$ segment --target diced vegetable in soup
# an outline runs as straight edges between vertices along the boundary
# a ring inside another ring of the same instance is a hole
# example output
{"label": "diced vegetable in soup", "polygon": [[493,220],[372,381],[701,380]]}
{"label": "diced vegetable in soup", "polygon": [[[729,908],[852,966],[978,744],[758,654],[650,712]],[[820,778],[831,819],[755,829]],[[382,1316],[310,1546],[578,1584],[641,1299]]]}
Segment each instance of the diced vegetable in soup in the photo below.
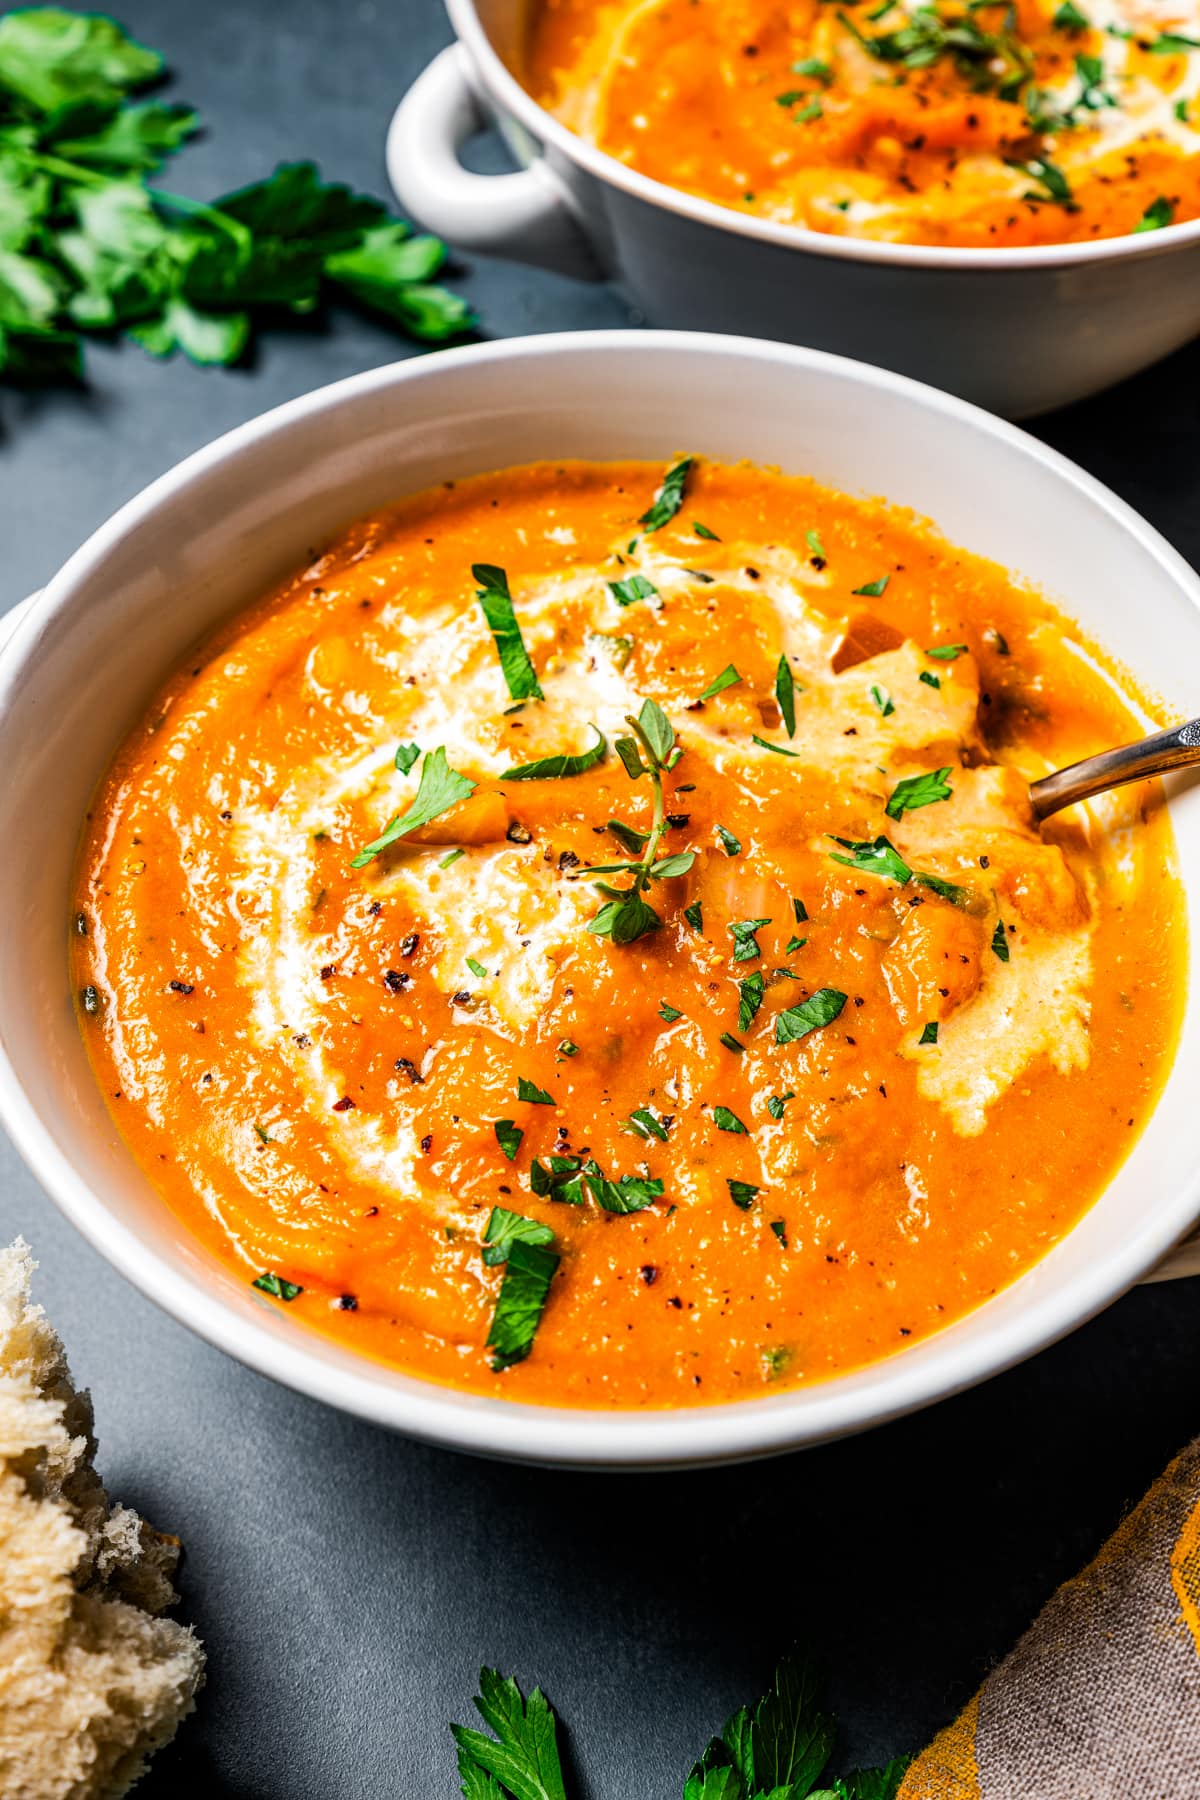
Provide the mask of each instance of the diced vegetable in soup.
{"label": "diced vegetable in soup", "polygon": [[440,487],[359,522],[305,569],[215,633],[168,681],[118,755],[87,821],[71,939],[81,1027],[117,1125],[168,1206],[289,1320],[433,1380],[528,1401],[639,1408],[724,1401],[821,1379],[901,1350],[987,1300],[1065,1234],[1127,1155],[1165,1079],[1183,1001],[1183,911],[1168,820],[1156,786],[1131,787],[1037,828],[1028,780],[1144,728],[1136,697],[1044,598],[884,502],[846,499],[807,480],[684,457],[673,464],[537,465]]}
{"label": "diced vegetable in soup", "polygon": [[901,242],[983,248],[1083,240],[1154,230],[1200,215],[1200,9],[1194,0],[1063,0],[942,0],[838,4],[821,0],[786,7],[767,0],[541,0],[532,16],[525,77],[533,95],[572,128],[620,161],[666,184],[761,217],[835,234]]}

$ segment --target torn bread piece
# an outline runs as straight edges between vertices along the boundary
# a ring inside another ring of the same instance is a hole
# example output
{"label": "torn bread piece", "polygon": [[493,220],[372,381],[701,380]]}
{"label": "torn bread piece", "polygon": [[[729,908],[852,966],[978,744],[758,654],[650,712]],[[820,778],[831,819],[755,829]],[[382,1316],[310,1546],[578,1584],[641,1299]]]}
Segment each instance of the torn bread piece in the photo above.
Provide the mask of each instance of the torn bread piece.
{"label": "torn bread piece", "polygon": [[63,1346],[28,1292],[34,1263],[21,1239],[0,1252],[0,1793],[8,1800],[118,1800],[146,1770],[149,1757],[169,1741],[193,1705],[203,1679],[204,1651],[191,1630],[161,1615],[177,1598],[171,1579],[181,1551],[177,1540],[156,1532],[128,1508],[111,1503],[92,1464],[96,1446],[90,1397],[73,1388]]}

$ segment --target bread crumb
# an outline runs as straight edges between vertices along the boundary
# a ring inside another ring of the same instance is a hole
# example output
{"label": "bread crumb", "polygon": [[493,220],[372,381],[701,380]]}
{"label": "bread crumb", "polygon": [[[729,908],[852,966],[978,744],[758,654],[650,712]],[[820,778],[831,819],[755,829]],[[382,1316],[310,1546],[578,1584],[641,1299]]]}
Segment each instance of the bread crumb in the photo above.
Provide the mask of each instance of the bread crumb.
{"label": "bread crumb", "polygon": [[7,1800],[116,1800],[127,1793],[194,1706],[203,1679],[204,1651],[191,1630],[160,1615],[178,1598],[171,1580],[180,1555],[178,1540],[155,1531],[127,1507],[111,1504],[92,1463],[96,1447],[90,1396],[73,1388],[63,1346],[28,1292],[34,1265],[23,1239],[0,1251],[0,1791]]}

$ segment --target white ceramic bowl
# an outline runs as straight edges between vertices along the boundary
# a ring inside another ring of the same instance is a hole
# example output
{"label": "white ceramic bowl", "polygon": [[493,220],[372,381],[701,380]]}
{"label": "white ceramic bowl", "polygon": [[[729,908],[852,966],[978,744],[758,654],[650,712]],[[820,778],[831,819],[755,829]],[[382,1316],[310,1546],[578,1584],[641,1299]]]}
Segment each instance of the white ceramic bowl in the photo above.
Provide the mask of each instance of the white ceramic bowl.
{"label": "white ceramic bowl", "polygon": [[[291,403],[217,441],[153,485],[101,528],[37,600],[0,656],[0,918],[0,1115],[39,1179],[91,1242],[152,1300],[250,1365],[323,1400],[429,1441],[512,1458],[617,1467],[701,1463],[761,1455],[851,1432],[970,1385],[1071,1329],[1155,1265],[1200,1213],[1200,1008],[1190,1011],[1176,1067],[1153,1121],[1111,1187],[1065,1240],[1010,1289],[941,1334],[861,1371],[817,1386],[725,1406],[638,1414],[543,1408],[449,1391],[377,1366],[307,1332],[208,1256],[158,1199],[118,1136],[93,1078],[73,1013],[66,958],[72,868],[82,816],[110,755],[167,670],[203,631],[269,585],[354,515],[430,483],[540,457],[668,457],[681,449],[808,472],[838,488],[888,496],[934,518],[950,538],[1028,575],[1056,597],[1153,689],[1198,711],[1183,683],[1200,667],[1200,582],[1164,541],[1115,497],[1048,449],[976,409],[893,375],[802,349],[689,334],[615,332],[545,337],[461,350],[372,371]],[[1200,786],[1173,800],[1181,863],[1192,904],[1192,962],[1200,958]]]}
{"label": "white ceramic bowl", "polygon": [[[997,250],[951,249],[864,242],[757,219],[678,191],[640,174],[583,141],[532,100],[511,71],[520,66],[526,5],[516,0],[446,0],[458,43],[440,55],[421,76],[396,111],[388,141],[388,175],[406,211],[463,250],[513,258],[586,279],[615,279],[655,325],[746,333],[852,355],[918,377],[1014,418],[1030,416],[1098,391],[1160,358],[1200,332],[1200,221],[1096,243]],[[524,170],[490,178],[469,172],[460,161],[462,146],[488,123],[497,124]]]}

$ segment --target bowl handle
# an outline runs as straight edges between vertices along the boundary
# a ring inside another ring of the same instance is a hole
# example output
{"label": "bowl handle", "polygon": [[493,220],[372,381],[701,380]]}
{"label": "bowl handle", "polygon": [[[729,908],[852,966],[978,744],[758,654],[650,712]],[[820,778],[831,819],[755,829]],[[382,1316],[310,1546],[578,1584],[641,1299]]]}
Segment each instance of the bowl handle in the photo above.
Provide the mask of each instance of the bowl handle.
{"label": "bowl handle", "polygon": [[464,169],[458,155],[463,143],[492,123],[472,83],[470,62],[461,44],[448,47],[425,69],[396,109],[388,132],[386,158],[388,177],[404,209],[452,244],[463,249],[525,262],[584,280],[602,280],[606,277],[562,185],[541,156],[519,173],[482,176]]}

